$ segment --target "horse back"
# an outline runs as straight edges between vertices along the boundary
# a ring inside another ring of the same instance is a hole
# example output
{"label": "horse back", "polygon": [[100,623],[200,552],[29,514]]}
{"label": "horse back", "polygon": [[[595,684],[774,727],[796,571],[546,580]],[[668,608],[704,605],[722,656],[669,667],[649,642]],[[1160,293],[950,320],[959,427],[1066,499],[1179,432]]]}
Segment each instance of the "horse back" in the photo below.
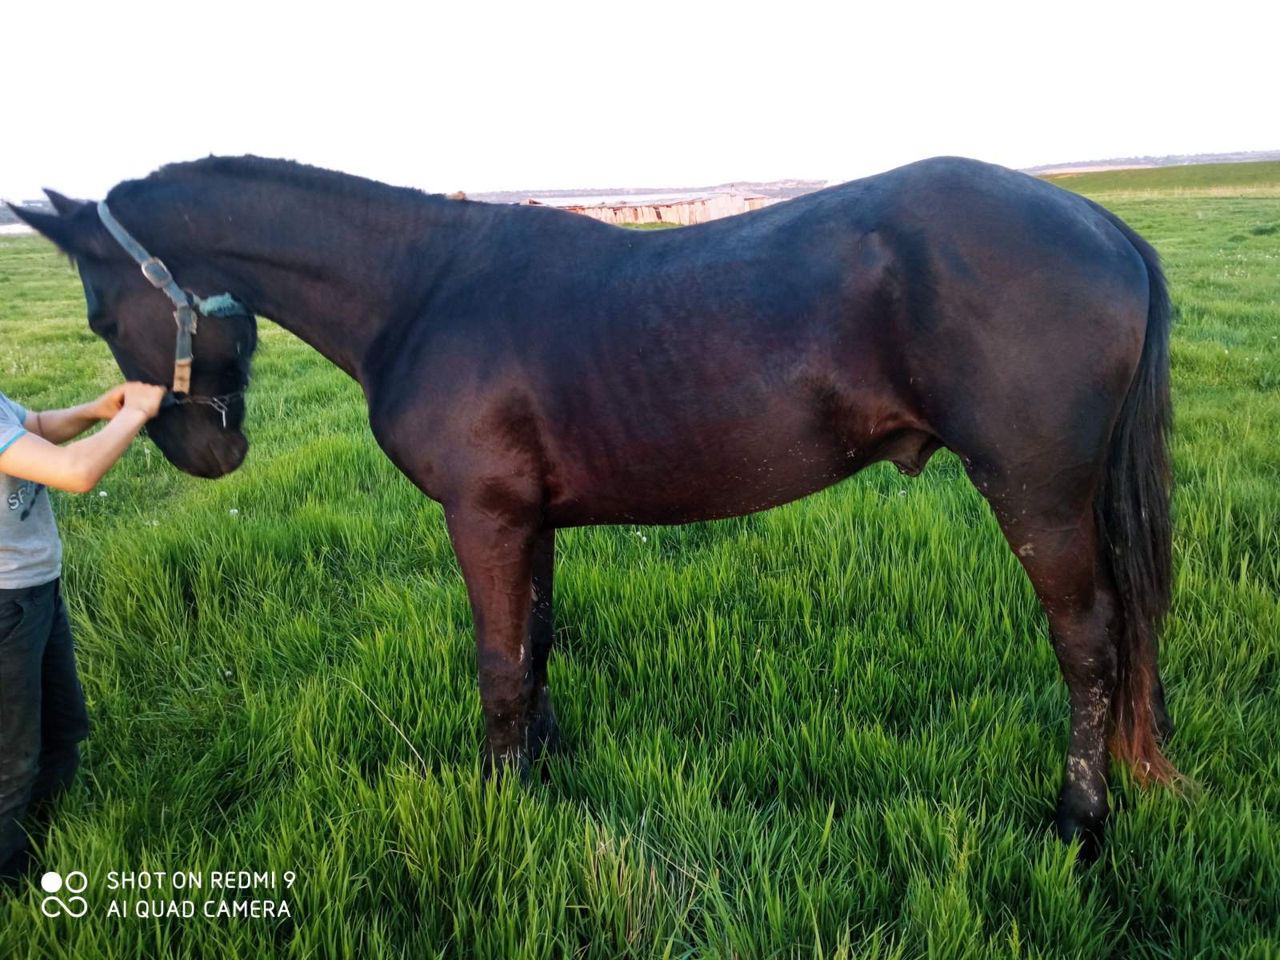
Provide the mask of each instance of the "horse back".
{"label": "horse back", "polygon": [[[987,390],[991,382],[1041,378],[1080,331],[1109,324],[1105,301],[1130,282],[1115,265],[1125,252],[1086,203],[1044,183],[971,161],[929,161],[708,225],[651,233],[624,231],[551,210],[516,210],[457,283],[440,291],[371,401],[375,432],[396,461],[432,495],[445,500],[488,476],[516,497],[536,497],[556,525],[607,522],[682,522],[761,510],[836,482],[875,460],[888,459],[915,473],[954,425],[962,431],[982,414],[984,392],[1006,399],[1018,386]],[[1125,367],[1101,349],[1066,366]]]}

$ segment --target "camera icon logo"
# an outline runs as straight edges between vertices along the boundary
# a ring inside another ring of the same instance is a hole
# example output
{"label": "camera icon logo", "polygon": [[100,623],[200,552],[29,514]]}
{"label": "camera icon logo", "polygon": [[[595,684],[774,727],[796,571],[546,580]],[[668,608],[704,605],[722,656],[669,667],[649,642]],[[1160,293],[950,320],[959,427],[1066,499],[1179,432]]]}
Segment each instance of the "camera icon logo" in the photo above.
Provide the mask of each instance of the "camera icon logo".
{"label": "camera icon logo", "polygon": [[[83,917],[89,908],[86,899],[78,895],[87,888],[87,877],[82,871],[73,871],[67,874],[65,878],[56,871],[45,872],[40,881],[41,888],[48,894],[41,902],[40,909],[45,916],[52,918],[64,915],[74,918]],[[56,895],[63,890],[70,895],[65,900]]]}

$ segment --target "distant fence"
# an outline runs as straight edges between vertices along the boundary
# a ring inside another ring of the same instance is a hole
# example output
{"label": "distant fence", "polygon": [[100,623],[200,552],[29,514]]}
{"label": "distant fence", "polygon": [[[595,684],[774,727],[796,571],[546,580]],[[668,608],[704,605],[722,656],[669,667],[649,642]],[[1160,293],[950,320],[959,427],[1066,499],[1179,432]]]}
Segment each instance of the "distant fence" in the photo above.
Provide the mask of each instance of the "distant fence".
{"label": "distant fence", "polygon": [[[561,209],[591,217],[606,223],[618,225],[664,223],[682,225],[696,224],[758,209],[779,201],[775,198],[714,193],[707,196],[652,203],[621,203],[586,205],[572,205],[554,204]],[[541,200],[529,199],[526,204],[541,205]]]}

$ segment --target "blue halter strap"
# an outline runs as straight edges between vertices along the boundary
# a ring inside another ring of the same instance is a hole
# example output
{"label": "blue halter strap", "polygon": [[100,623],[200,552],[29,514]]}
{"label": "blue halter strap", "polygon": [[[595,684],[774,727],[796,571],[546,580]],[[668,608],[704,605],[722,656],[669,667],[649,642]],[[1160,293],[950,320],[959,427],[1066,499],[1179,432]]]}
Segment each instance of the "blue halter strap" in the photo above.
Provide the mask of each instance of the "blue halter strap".
{"label": "blue halter strap", "polygon": [[149,283],[165,294],[174,306],[174,318],[177,328],[172,393],[185,395],[189,393],[193,352],[193,338],[196,334],[198,316],[211,317],[249,316],[250,312],[227,292],[204,298],[197,297],[180,287],[169,270],[159,258],[152,255],[118,222],[103,199],[97,205],[97,211],[104,226],[121,247],[137,262]]}

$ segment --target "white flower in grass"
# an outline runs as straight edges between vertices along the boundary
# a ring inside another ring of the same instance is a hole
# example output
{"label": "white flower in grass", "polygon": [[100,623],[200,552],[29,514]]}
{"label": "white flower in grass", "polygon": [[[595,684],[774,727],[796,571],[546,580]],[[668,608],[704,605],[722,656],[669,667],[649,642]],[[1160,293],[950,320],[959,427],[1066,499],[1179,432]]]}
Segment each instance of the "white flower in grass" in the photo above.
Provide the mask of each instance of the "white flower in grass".
{"label": "white flower in grass", "polygon": [[108,497],[108,491],[104,490],[99,490],[97,495],[101,498],[105,498]]}
{"label": "white flower in grass", "polygon": [[239,510],[236,508],[231,508],[229,511],[229,515],[234,517],[239,515]]}

